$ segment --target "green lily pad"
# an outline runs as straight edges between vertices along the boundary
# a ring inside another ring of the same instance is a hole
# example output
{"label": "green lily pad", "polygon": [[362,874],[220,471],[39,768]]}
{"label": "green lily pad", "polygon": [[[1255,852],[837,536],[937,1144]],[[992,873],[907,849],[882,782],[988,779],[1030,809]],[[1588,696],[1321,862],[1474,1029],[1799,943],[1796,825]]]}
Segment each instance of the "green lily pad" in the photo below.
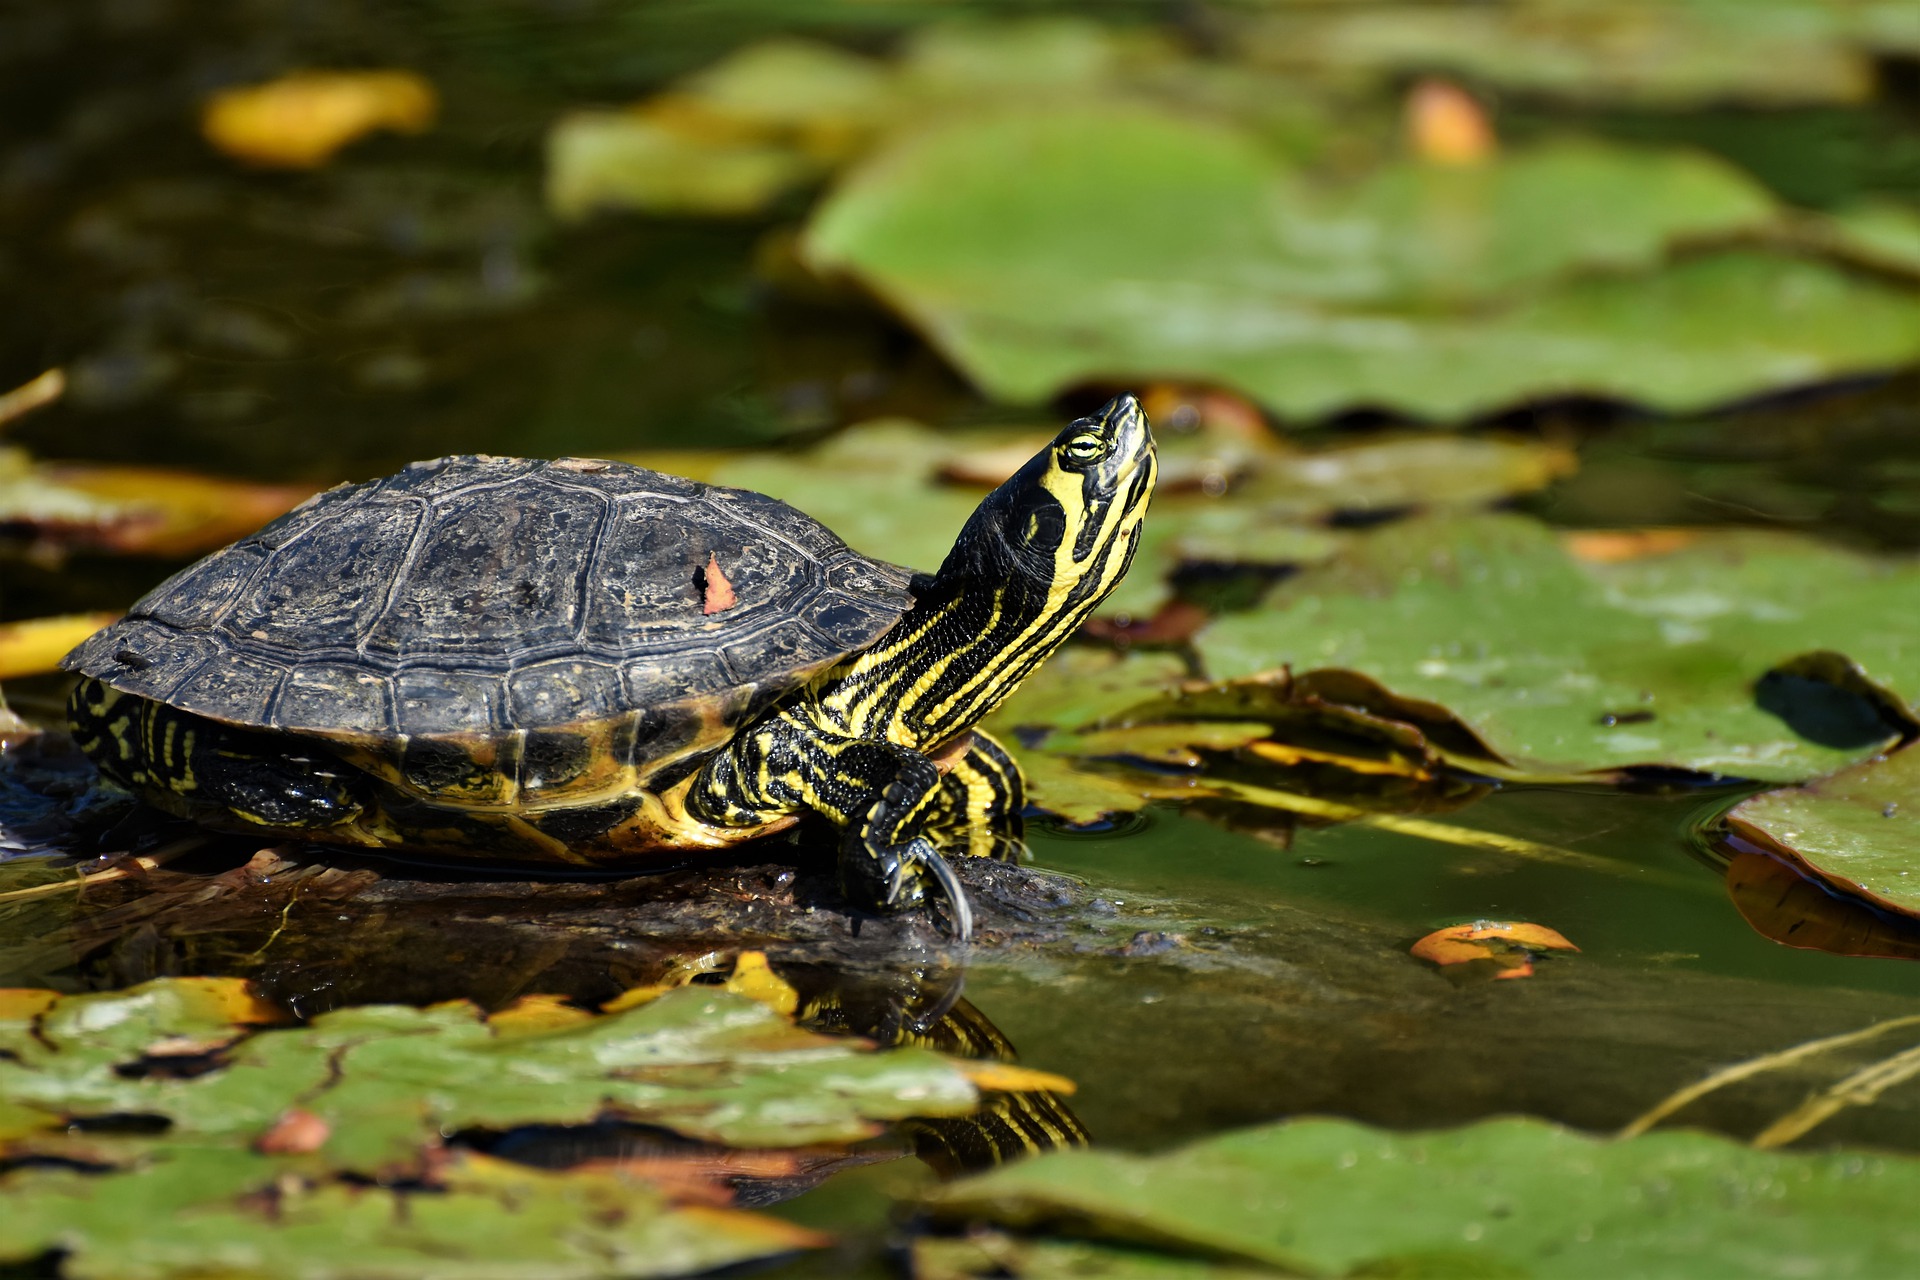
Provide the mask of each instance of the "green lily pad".
{"label": "green lily pad", "polygon": [[1549,1275],[1559,1278],[1876,1276],[1902,1273],[1920,1248],[1920,1233],[1906,1209],[1920,1189],[1920,1161],[1876,1154],[1759,1152],[1704,1133],[1661,1133],[1625,1141],[1604,1140],[1533,1120],[1505,1119],[1437,1133],[1395,1134],[1340,1120],[1302,1120],[1232,1133],[1156,1157],[1089,1151],[1050,1155],[958,1183],[930,1197],[932,1211],[944,1221],[982,1221],[1042,1236],[1086,1236],[1144,1246],[1173,1257],[1221,1259],[1304,1275]]}
{"label": "green lily pad", "polygon": [[[734,1145],[777,1147],[858,1140],[876,1134],[881,1120],[970,1113],[979,1095],[963,1070],[937,1054],[914,1047],[875,1052],[861,1042],[811,1034],[761,1003],[724,991],[689,987],[621,1012],[505,1039],[469,1004],[355,1007],[324,1015],[308,1026],[247,1034],[236,1015],[187,1000],[190,981],[163,980],[121,993],[67,998],[38,1017],[33,1036],[10,1043],[11,1057],[0,1061],[0,1100],[40,1113],[49,1131],[81,1118],[121,1115],[164,1116],[172,1138],[252,1143],[295,1107],[327,1126],[320,1156],[329,1168],[366,1173],[417,1167],[446,1135],[464,1129],[588,1123],[604,1115],[660,1125],[690,1137]],[[219,1053],[219,1069],[180,1078],[166,1064]]]}
{"label": "green lily pad", "polygon": [[1872,200],[1814,219],[1814,239],[1835,252],[1878,269],[1910,275],[1920,275],[1920,208],[1889,200]]}
{"label": "green lily pad", "polygon": [[427,1277],[547,1280],[683,1275],[821,1245],[823,1237],[777,1220],[734,1210],[678,1205],[646,1182],[605,1173],[550,1173],[473,1156],[458,1157],[430,1190],[407,1191],[300,1179],[284,1162],[238,1150],[163,1143],[133,1171],[105,1176],[66,1169],[24,1168],[0,1177],[0,1259],[23,1262],[58,1249],[63,1255],[60,1274],[70,1280],[167,1280],[214,1276],[268,1280],[422,1280]]}
{"label": "green lily pad", "polygon": [[965,1237],[921,1237],[911,1246],[914,1280],[1063,1280],[1258,1280],[1283,1274],[1273,1269],[1174,1256],[1090,1241],[1051,1239],[1026,1239],[1000,1231],[975,1230]]}
{"label": "green lily pad", "polygon": [[[1873,558],[1793,536],[1752,533],[1706,534],[1675,551],[1612,562],[1583,560],[1547,528],[1518,516],[1412,520],[1355,537],[1337,559],[1279,584],[1259,610],[1218,619],[1195,638],[1209,674],[1217,680],[1290,666],[1297,674],[1334,667],[1360,672],[1398,694],[1444,706],[1500,756],[1524,769],[1556,773],[1652,764],[1767,780],[1795,780],[1830,772],[1878,751],[1909,730],[1859,693],[1864,686],[1920,691],[1920,662],[1910,642],[1911,619],[1920,604],[1920,567],[1906,560]],[[1844,649],[1845,660],[1806,656]]]}
{"label": "green lily pad", "polygon": [[1822,0],[1520,0],[1516,3],[1464,6],[1367,6],[1308,16],[1284,13],[1246,32],[1253,58],[1274,66],[1394,75],[1444,70],[1513,90],[1579,101],[1673,108],[1730,101],[1773,106],[1863,101],[1873,90],[1873,68],[1853,40],[1856,34],[1875,43],[1895,37],[1891,24]]}
{"label": "green lily pad", "polygon": [[802,455],[742,455],[713,469],[710,478],[716,483],[756,490],[791,503],[826,524],[857,551],[925,572],[937,571],[980,499],[979,492],[938,483],[938,467],[954,451],[952,443],[930,428],[904,420],[884,420],[852,427]]}
{"label": "green lily pad", "polygon": [[447,1140],[458,1133],[622,1118],[723,1145],[759,1147],[761,1160],[799,1172],[843,1144],[876,1135],[884,1121],[971,1115],[983,1089],[1032,1089],[1038,1076],[1003,1064],[971,1067],[920,1046],[879,1050],[867,1041],[814,1034],[745,992],[755,985],[745,961],[728,986],[632,991],[599,1017],[554,999],[523,1001],[487,1019],[472,1004],[346,1007],[299,1027],[262,1028],[286,1017],[236,979],[161,979],[126,991],[62,997],[43,991],[0,991],[0,1267],[59,1250],[63,1276],[600,1277],[685,1274],[825,1243],[812,1232],[723,1208],[729,1192],[710,1148],[691,1147],[681,1168],[669,1152],[635,1172],[585,1167],[549,1173],[488,1159]]}
{"label": "green lily pad", "polygon": [[587,111],[572,113],[557,123],[547,139],[547,205],[561,218],[578,219],[602,210],[631,208],[666,214],[744,215],[759,212],[788,191],[819,175],[821,167],[798,149],[782,143],[751,139],[720,142],[692,136],[669,121],[635,112]]}
{"label": "green lily pad", "polygon": [[1847,893],[1908,916],[1920,916],[1920,814],[1920,752],[1903,748],[1801,786],[1768,791],[1742,802],[1726,815],[1731,831],[1759,845],[1783,852],[1820,879]]}
{"label": "green lily pad", "polygon": [[969,117],[904,138],[866,161],[821,205],[802,246],[817,267],[852,273],[893,305],[988,393],[1014,401],[1039,401],[1077,383],[1164,377],[1234,385],[1282,413],[1306,418],[1360,405],[1451,419],[1546,395],[1610,395],[1673,410],[1704,406],[1756,391],[1900,363],[1920,352],[1920,300],[1818,262],[1755,251],[1717,253],[1640,276],[1605,275],[1559,283],[1568,273],[1657,269],[1675,241],[1730,236],[1771,222],[1773,205],[1749,180],[1702,156],[1563,144],[1469,168],[1394,165],[1349,191],[1317,192],[1240,132],[1218,122],[1118,105]]}

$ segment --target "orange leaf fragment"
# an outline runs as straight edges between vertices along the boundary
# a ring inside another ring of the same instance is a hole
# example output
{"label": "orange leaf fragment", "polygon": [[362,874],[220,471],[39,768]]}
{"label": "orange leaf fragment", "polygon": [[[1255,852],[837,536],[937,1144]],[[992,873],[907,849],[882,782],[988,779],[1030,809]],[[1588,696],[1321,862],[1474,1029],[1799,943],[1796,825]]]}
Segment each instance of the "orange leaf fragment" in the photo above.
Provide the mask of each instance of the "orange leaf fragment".
{"label": "orange leaf fragment", "polygon": [[317,1114],[298,1108],[291,1108],[282,1114],[269,1129],[255,1141],[255,1149],[262,1154],[277,1155],[304,1154],[318,1150],[330,1136],[330,1125]]}
{"label": "orange leaf fragment", "polygon": [[708,616],[730,609],[736,605],[737,599],[731,583],[718,564],[717,553],[710,552],[709,561],[703,572],[703,613]]}
{"label": "orange leaf fragment", "polygon": [[1444,79],[1430,78],[1419,81],[1409,92],[1405,112],[1407,134],[1412,150],[1420,158],[1440,164],[1462,166],[1480,163],[1493,157],[1499,148],[1489,117],[1480,101],[1458,85]]}
{"label": "orange leaf fragment", "polygon": [[1575,532],[1564,536],[1564,545],[1575,558],[1592,563],[1616,563],[1664,555],[1683,549],[1699,538],[1699,530],[1676,528],[1647,528]]}
{"label": "orange leaf fragment", "polygon": [[431,124],[438,105],[434,89],[421,76],[402,70],[337,72],[296,72],[263,84],[230,89],[215,95],[203,108],[202,133],[214,147],[235,158],[263,167],[312,168],[325,164],[343,146],[377,129],[419,134]]}
{"label": "orange leaf fragment", "polygon": [[1489,921],[1485,920],[1443,928],[1423,937],[1410,948],[1411,955],[1443,967],[1491,959],[1500,969],[1493,976],[1498,979],[1528,977],[1533,973],[1532,962],[1536,951],[1557,950],[1579,951],[1577,947],[1555,930],[1534,923]]}

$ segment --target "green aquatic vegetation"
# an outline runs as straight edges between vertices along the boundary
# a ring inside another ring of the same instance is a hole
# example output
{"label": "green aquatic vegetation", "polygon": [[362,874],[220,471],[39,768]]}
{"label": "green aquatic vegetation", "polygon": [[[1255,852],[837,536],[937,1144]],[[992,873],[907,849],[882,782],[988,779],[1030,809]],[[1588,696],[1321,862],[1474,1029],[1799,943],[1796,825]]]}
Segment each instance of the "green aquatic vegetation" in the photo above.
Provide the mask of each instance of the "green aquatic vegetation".
{"label": "green aquatic vegetation", "polygon": [[1874,81],[1869,52],[1911,49],[1915,34],[1896,0],[1851,5],[1818,0],[1511,0],[1497,4],[1462,6],[1368,5],[1279,14],[1250,23],[1242,34],[1253,60],[1299,72],[1390,75],[1439,71],[1462,75],[1508,90],[1579,102],[1620,103],[1672,109],[1732,102],[1770,106],[1860,102],[1870,96]]}
{"label": "green aquatic vegetation", "polygon": [[1804,785],[1768,791],[1742,802],[1726,815],[1731,831],[1767,848],[1780,850],[1829,886],[1905,916],[1920,916],[1920,842],[1914,837],[1913,824],[1920,819],[1920,752],[1904,749],[1879,756]]}
{"label": "green aquatic vegetation", "polygon": [[[1194,640],[1211,678],[1222,679],[1289,666],[1297,673],[1344,668],[1369,677],[1399,695],[1438,704],[1470,728],[1493,752],[1523,772],[1556,774],[1654,764],[1764,780],[1796,780],[1832,771],[1872,754],[1909,730],[1889,711],[1920,686],[1909,623],[1920,597],[1920,569],[1905,560],[1860,555],[1809,539],[1762,533],[1707,533],[1666,552],[1612,560],[1613,543],[1581,544],[1520,516],[1404,521],[1353,539],[1339,557],[1279,584],[1257,610],[1221,617]],[[1806,655],[1835,649],[1846,658],[1822,662]]]}
{"label": "green aquatic vegetation", "polygon": [[1323,189],[1285,168],[1248,136],[1221,123],[1132,106],[980,114],[902,138],[850,173],[814,214],[803,245],[812,262],[864,281],[991,395],[1033,402],[1081,382],[1124,376],[1185,378],[1233,385],[1287,416],[1314,417],[1361,405],[1450,420],[1549,395],[1609,395],[1678,411],[1853,370],[1893,365],[1920,351],[1920,304],[1904,292],[1819,262],[1745,249],[1663,264],[1676,242],[1722,239],[1768,225],[1777,214],[1769,197],[1731,168],[1691,154],[1561,143],[1463,168],[1400,162],[1347,189]]}
{"label": "green aquatic vegetation", "polygon": [[65,1276],[307,1275],[613,1276],[682,1274],[820,1243],[811,1232],[725,1209],[724,1164],[702,1165],[698,1147],[653,1169],[543,1172],[487,1159],[448,1141],[459,1133],[623,1119],[728,1147],[829,1150],[877,1135],[886,1121],[972,1114],[984,1087],[1033,1088],[1039,1077],[997,1064],[973,1068],[924,1048],[877,1049],[868,1042],[803,1031],[737,976],[729,986],[636,991],[599,1016],[550,1000],[529,1000],[486,1019],[472,1004],[346,1007],[298,1027],[236,979],[161,979],[124,991],[62,997],[51,991],[0,991],[0,1162],[0,1264],[63,1250]]}
{"label": "green aquatic vegetation", "polygon": [[[1870,1276],[1899,1273],[1920,1247],[1907,1207],[1920,1185],[1920,1162],[1900,1156],[1843,1151],[1814,1154],[1759,1152],[1704,1133],[1667,1133],[1614,1142],[1533,1120],[1503,1119],[1432,1133],[1396,1134],[1341,1120],[1301,1120],[1225,1134],[1156,1157],[1097,1151],[1054,1154],[960,1182],[928,1198],[935,1218],[950,1223],[979,1222],[1044,1240],[1064,1260],[1075,1237],[1130,1247],[1188,1267],[1155,1272],[1133,1252],[1097,1251],[1091,1275],[1201,1275],[1193,1263],[1208,1259],[1290,1275],[1417,1274],[1690,1277]],[[1027,1276],[1059,1275],[1044,1252]]]}

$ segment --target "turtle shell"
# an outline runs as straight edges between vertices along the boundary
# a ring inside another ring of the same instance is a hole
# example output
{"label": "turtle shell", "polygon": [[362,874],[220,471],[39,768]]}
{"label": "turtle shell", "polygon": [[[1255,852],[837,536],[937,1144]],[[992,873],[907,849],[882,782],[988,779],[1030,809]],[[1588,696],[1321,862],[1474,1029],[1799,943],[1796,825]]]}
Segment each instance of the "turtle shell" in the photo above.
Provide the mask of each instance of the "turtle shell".
{"label": "turtle shell", "polygon": [[[62,665],[118,690],[226,724],[379,744],[421,737],[474,744],[626,719],[672,705],[700,712],[692,737],[710,741],[837,658],[879,638],[911,604],[908,570],[862,557],[811,517],[762,494],[699,483],[619,462],[458,456],[417,463],[389,478],[329,490],[249,537],[175,574],[68,656]],[[645,734],[625,754],[644,764]],[[675,755],[700,744],[674,733]]]}

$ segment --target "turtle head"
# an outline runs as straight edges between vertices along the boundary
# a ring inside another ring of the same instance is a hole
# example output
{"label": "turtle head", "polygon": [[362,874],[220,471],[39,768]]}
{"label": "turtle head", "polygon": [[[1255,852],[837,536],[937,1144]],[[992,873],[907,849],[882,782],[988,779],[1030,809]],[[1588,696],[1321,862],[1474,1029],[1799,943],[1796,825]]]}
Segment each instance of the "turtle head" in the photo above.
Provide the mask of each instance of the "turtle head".
{"label": "turtle head", "polygon": [[977,582],[1006,583],[1051,620],[1079,622],[1119,583],[1131,560],[1156,476],[1155,448],[1146,417],[1134,396],[1122,393],[1092,416],[1075,420],[986,499],[968,523],[941,573],[943,579],[957,569]]}

